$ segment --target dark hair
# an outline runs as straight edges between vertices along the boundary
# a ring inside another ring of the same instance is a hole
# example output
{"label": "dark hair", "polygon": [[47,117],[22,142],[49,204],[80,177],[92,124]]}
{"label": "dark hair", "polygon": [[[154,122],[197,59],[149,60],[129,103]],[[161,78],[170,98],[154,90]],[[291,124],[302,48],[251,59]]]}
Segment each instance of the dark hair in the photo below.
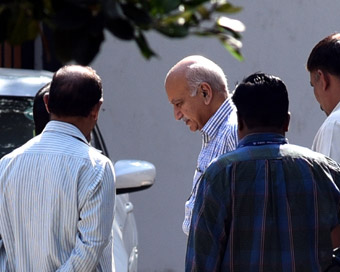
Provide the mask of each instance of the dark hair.
{"label": "dark hair", "polygon": [[43,98],[45,94],[49,92],[50,88],[50,83],[48,83],[42,87],[37,93],[34,98],[33,111],[33,116],[35,127],[35,135],[37,135],[41,133],[50,119],[50,116],[46,109],[45,104]]}
{"label": "dark hair", "polygon": [[260,126],[263,127],[269,127],[282,128],[287,117],[289,104],[288,95],[286,87],[282,80],[280,78],[262,73],[255,73],[244,79],[238,86],[237,86],[233,95],[232,99],[236,106],[238,116],[243,119],[249,129],[252,129]]}
{"label": "dark hair", "polygon": [[310,72],[314,71],[318,69],[321,69],[330,73],[337,76],[340,76],[340,33],[335,33],[328,36],[319,42],[312,50],[309,56],[307,63],[307,70]]}
{"label": "dark hair", "polygon": [[90,113],[94,106],[98,103],[102,96],[102,86],[100,78],[92,68],[75,65],[69,65],[63,67],[56,72],[53,77],[50,88],[48,105],[50,113],[56,114],[58,116],[78,116],[87,117]]}

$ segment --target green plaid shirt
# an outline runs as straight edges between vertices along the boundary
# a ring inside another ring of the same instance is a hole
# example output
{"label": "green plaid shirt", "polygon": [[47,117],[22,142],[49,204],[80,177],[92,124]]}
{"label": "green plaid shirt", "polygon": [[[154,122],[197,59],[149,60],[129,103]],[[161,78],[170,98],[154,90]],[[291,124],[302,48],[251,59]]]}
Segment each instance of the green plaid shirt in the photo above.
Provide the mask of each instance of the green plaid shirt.
{"label": "green plaid shirt", "polygon": [[289,144],[283,136],[276,134],[252,134],[241,140],[237,149],[233,152],[223,155],[209,167],[203,177],[199,187],[193,212],[186,258],[186,271],[208,272],[213,271],[268,271],[281,272],[294,271],[322,271],[330,265],[332,254],[330,232],[340,221],[339,205],[340,201],[340,166],[329,158],[305,148]]}

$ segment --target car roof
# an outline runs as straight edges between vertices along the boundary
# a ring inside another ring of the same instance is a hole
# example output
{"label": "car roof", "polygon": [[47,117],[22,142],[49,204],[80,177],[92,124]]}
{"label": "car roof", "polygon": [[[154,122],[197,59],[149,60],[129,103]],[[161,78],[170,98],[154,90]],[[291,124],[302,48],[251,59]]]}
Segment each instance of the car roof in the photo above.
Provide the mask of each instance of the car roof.
{"label": "car roof", "polygon": [[41,70],[16,69],[12,68],[0,68],[0,96],[15,96],[34,97],[38,90],[46,84],[51,81],[53,74],[52,72]]}

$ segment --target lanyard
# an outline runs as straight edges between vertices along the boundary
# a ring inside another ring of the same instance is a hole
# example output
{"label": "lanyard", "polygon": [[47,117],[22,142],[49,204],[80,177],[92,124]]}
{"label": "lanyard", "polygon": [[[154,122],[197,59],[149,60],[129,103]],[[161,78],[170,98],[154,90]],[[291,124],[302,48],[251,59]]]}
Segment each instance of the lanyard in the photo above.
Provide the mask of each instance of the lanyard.
{"label": "lanyard", "polygon": [[282,144],[287,144],[287,140],[284,138],[273,138],[275,139],[265,140],[258,140],[250,141],[243,143],[239,144],[239,147],[252,146],[259,146],[273,144],[281,145]]}

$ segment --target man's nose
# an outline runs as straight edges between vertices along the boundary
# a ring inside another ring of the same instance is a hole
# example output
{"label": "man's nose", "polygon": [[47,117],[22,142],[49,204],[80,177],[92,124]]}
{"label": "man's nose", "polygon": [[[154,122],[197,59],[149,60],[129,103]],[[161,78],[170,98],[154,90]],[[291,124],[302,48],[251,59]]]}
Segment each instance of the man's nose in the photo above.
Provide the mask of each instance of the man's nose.
{"label": "man's nose", "polygon": [[178,109],[175,105],[174,107],[174,116],[176,120],[180,120],[183,116],[182,111],[181,113],[180,109]]}

